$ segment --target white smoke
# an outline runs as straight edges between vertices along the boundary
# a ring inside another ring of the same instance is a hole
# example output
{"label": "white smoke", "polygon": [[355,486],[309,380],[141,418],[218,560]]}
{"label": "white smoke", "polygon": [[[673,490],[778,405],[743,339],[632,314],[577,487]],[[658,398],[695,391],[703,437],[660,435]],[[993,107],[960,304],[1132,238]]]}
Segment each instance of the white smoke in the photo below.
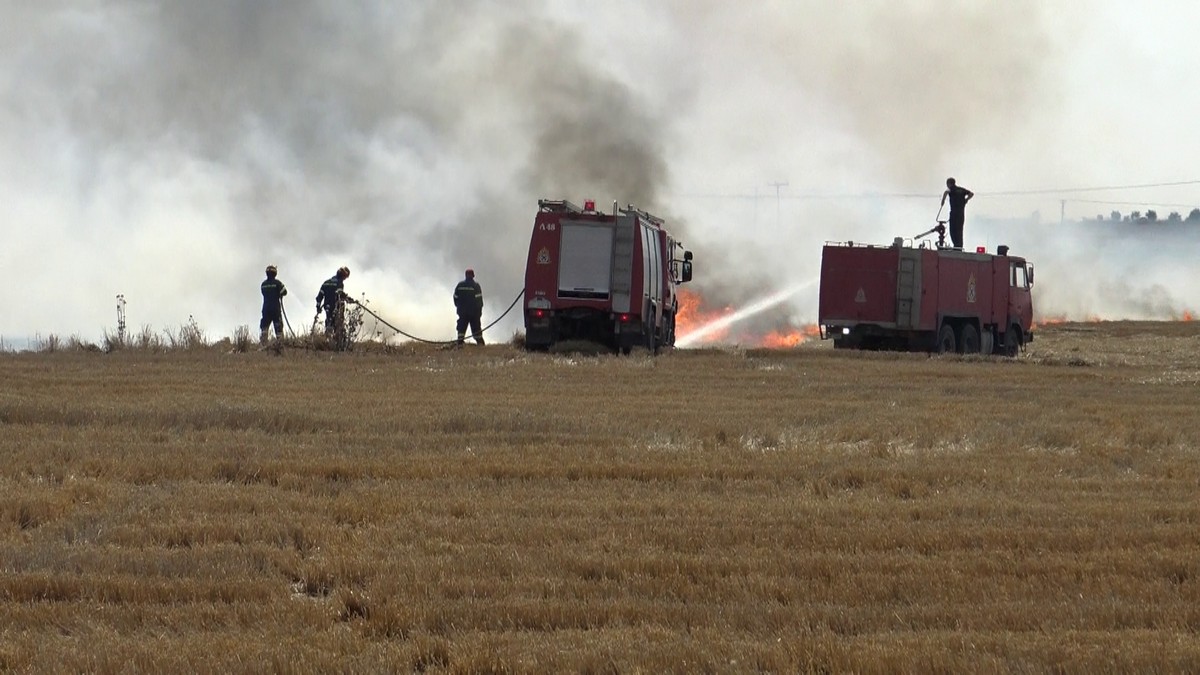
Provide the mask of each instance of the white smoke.
{"label": "white smoke", "polygon": [[[1196,298],[1183,273],[1196,250],[1185,229],[1160,246],[1145,232],[1058,231],[1046,224],[1011,242],[987,224],[1039,210],[1054,224],[1060,197],[988,198],[999,188],[1135,183],[1186,177],[1196,136],[1184,85],[1194,64],[1164,46],[1189,23],[1148,9],[1130,13],[1114,0],[1083,17],[1027,0],[999,5],[946,1],[827,3],[686,1],[605,3],[471,0],[404,2],[68,0],[32,3],[0,0],[0,212],[5,230],[0,265],[15,288],[0,320],[0,335],[77,334],[91,340],[115,324],[115,295],[126,295],[130,326],[173,327],[192,317],[216,336],[257,320],[262,267],[274,262],[288,286],[292,323],[308,324],[316,289],[339,265],[351,266],[350,293],[367,293],[375,310],[412,333],[446,338],[453,318],[448,294],[465,266],[476,267],[493,317],[518,292],[537,198],[632,202],[666,215],[697,253],[695,287],[725,304],[742,302],[814,277],[824,239],[889,241],[930,227],[945,176],[954,175],[981,196],[968,208],[967,243],[1006,243],[1036,263],[1042,313],[1166,318]],[[815,319],[815,293],[807,293],[770,312],[770,321],[806,323]],[[1111,254],[1110,278],[1080,273]],[[1192,201],[1178,191],[1137,195],[1148,200]],[[1180,83],[1178,91],[1147,81],[1146,71]],[[503,338],[520,325],[514,316],[496,329]]]}

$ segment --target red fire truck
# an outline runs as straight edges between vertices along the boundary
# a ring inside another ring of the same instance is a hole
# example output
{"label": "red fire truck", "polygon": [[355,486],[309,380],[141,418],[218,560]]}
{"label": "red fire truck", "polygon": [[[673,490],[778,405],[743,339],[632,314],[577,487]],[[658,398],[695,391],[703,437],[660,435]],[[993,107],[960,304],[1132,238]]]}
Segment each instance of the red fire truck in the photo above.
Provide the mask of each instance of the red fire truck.
{"label": "red fire truck", "polygon": [[981,248],[974,252],[922,245],[916,247],[899,237],[889,246],[829,242],[823,247],[818,316],[822,339],[833,339],[835,348],[918,350],[946,352],[1016,355],[1023,346],[1033,340],[1031,288],[1033,284],[1033,266],[1023,258],[1009,255],[1007,246],[1000,246],[993,255]]}
{"label": "red fire truck", "polygon": [[544,349],[564,340],[583,340],[601,343],[627,354],[635,346],[644,346],[653,353],[675,343],[676,286],[692,278],[692,255],[664,229],[662,220],[632,207],[618,209],[614,201],[612,213],[597,212],[594,201],[585,201],[583,209],[565,200],[539,200],[528,256],[525,280],[525,344],[528,349]]}

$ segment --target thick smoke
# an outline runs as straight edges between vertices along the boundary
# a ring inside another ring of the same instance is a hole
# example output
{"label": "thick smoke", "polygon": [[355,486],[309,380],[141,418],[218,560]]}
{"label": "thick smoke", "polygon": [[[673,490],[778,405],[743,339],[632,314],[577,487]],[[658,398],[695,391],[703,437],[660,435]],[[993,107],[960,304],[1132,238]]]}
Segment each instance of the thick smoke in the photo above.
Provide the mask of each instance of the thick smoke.
{"label": "thick smoke", "polygon": [[17,156],[34,157],[36,191],[9,215],[36,217],[37,227],[9,251],[14,258],[57,249],[71,259],[58,264],[87,274],[86,295],[57,298],[59,310],[47,312],[46,298],[26,298],[0,327],[6,334],[37,330],[95,334],[111,321],[112,296],[125,293],[131,322],[170,326],[192,316],[219,331],[256,318],[258,278],[265,263],[277,263],[291,290],[291,313],[305,318],[319,282],[343,263],[354,269],[348,290],[365,293],[386,317],[419,333],[444,335],[450,322],[449,290],[467,265],[477,269],[495,313],[521,287],[522,265],[538,197],[654,202],[666,181],[662,126],[630,88],[582,53],[578,29],[553,18],[539,2],[328,3],[221,0],[201,3],[115,2],[12,9],[4,71],[19,79],[4,83],[6,171],[15,172]]}
{"label": "thick smoke", "polygon": [[[10,338],[52,332],[95,338],[114,323],[114,295],[125,294],[132,326],[174,327],[192,317],[216,336],[256,320],[262,266],[277,264],[288,287],[292,322],[304,329],[317,286],[340,264],[353,268],[348,290],[365,294],[385,317],[420,335],[446,337],[452,320],[449,291],[465,266],[477,269],[494,317],[521,287],[529,232],[538,197],[632,203],[664,216],[697,254],[695,287],[716,305],[738,305],[816,277],[823,240],[887,241],[929,228],[945,176],[954,175],[981,195],[968,212],[968,244],[1009,238],[978,217],[1056,208],[987,198],[996,187],[1087,184],[1137,162],[1140,154],[1123,149],[1114,165],[1078,139],[1121,126],[1101,105],[1072,113],[1065,55],[1089,40],[1088,21],[1121,26],[1126,17],[1060,16],[1043,3],[903,2],[829,3],[684,1],[654,4],[468,0],[391,3],[260,0],[0,2],[0,203],[7,230],[0,266],[31,292],[15,293],[0,320],[0,335]],[[1012,245],[1039,264],[1038,297],[1046,314],[1165,317],[1187,301],[1166,249],[1131,247],[1157,263],[1153,275],[1112,260],[1113,276],[1097,284],[1072,271],[1095,260],[1062,234],[1040,231]],[[813,322],[817,295],[809,289],[764,318],[764,327]],[[497,327],[501,338],[519,326],[515,317]],[[1111,243],[1119,250],[1141,233]]]}

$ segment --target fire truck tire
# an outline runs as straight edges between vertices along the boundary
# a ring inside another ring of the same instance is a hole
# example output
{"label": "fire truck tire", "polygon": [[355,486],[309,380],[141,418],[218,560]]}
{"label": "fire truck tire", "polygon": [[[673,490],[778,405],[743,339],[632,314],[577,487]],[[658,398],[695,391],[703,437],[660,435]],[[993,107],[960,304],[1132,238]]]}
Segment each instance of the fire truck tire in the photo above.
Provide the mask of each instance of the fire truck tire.
{"label": "fire truck tire", "polygon": [[955,353],[957,350],[957,342],[955,332],[953,326],[948,323],[944,323],[941,328],[938,335],[937,350],[938,354],[945,353]]}
{"label": "fire truck tire", "polygon": [[1005,334],[1003,349],[1003,355],[1010,357],[1017,357],[1020,347],[1020,341],[1019,328],[1014,324],[1009,327]]}
{"label": "fire truck tire", "polygon": [[655,311],[651,309],[649,322],[646,326],[645,343],[647,348],[651,355],[656,355],[658,352],[658,346],[655,333],[656,319],[657,319]]}
{"label": "fire truck tire", "polygon": [[980,340],[978,332],[973,324],[965,324],[962,328],[958,346],[959,352],[963,354],[976,354],[980,352]]}
{"label": "fire truck tire", "polygon": [[987,327],[981,332],[980,348],[980,352],[985,355],[990,355],[993,353],[995,345],[995,338],[993,328]]}

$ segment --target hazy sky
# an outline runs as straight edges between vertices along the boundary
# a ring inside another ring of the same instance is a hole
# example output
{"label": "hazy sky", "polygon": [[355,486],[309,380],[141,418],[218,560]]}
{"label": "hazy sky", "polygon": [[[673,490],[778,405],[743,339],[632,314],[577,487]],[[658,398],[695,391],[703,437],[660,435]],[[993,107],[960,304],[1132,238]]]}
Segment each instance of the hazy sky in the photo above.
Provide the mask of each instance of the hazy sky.
{"label": "hazy sky", "polygon": [[[1150,189],[1055,193],[1056,189],[1199,181],[1196,71],[1200,73],[1200,5],[1186,2],[831,2],[438,0],[400,2],[332,0],[0,1],[0,264],[13,289],[0,320],[0,335],[10,340],[53,333],[96,339],[115,326],[115,295],[125,295],[130,327],[177,327],[191,316],[215,339],[258,320],[261,268],[273,262],[291,291],[287,307],[295,328],[311,324],[316,289],[341,264],[352,268],[347,288],[405,330],[437,339],[452,336],[451,289],[466,266],[476,267],[493,317],[518,293],[537,198],[631,202],[666,216],[697,254],[695,288],[718,302],[737,304],[816,277],[823,240],[888,241],[930,228],[947,175],[978,193],[968,210],[967,245],[1007,243],[1038,265],[1036,297],[1043,314],[1163,319],[1200,305],[1191,264],[1199,252],[1196,227],[1146,232],[1106,225],[1060,226],[1059,222],[1132,209],[1187,212],[1200,204],[1200,183]],[[807,323],[815,320],[815,290],[799,294],[769,321]],[[505,339],[520,325],[516,314],[498,329]]]}

